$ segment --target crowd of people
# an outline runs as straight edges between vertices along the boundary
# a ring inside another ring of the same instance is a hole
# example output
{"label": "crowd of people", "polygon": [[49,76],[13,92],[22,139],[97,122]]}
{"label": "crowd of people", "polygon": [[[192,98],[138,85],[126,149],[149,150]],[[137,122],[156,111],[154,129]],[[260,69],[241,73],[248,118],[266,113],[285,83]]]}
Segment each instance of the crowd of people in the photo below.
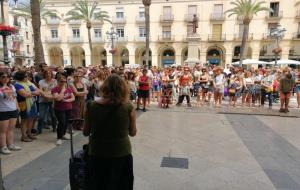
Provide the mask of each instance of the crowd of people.
{"label": "crowd of people", "polygon": [[[68,67],[52,67],[45,64],[36,67],[8,67],[1,65],[0,70],[0,150],[5,155],[22,148],[14,144],[14,127],[18,124],[21,129],[21,142],[31,142],[47,128],[57,133],[57,145],[61,144],[63,140],[68,140],[67,126],[69,118],[84,118],[86,103],[90,100],[102,100],[101,88],[108,77],[114,74],[119,75],[127,84],[129,95],[128,97],[132,104],[136,104],[136,110],[146,112],[151,102],[162,108],[168,108],[172,105],[181,106],[185,98],[188,107],[213,105],[217,108],[224,106],[223,101],[228,101],[227,106],[233,107],[237,106],[237,101],[241,102],[241,106],[249,107],[256,106],[264,107],[266,101],[271,110],[274,102],[280,101],[280,112],[289,113],[289,104],[291,96],[295,94],[297,101],[297,107],[300,108],[300,70],[289,68],[273,68],[263,67],[246,69],[239,67],[231,67],[224,69],[218,66],[197,64],[193,67],[172,65],[164,68],[154,66],[149,69],[145,67],[120,67],[116,68],[103,66],[80,67],[76,68]],[[75,127],[79,130],[83,129],[83,123],[77,123]],[[192,104],[191,97],[194,97],[196,103]]]}

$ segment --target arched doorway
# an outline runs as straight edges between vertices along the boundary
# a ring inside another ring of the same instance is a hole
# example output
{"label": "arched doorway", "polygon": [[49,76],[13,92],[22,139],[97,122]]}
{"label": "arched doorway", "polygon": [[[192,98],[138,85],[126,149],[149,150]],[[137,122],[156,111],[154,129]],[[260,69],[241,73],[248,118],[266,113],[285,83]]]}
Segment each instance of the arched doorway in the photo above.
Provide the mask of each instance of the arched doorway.
{"label": "arched doorway", "polygon": [[[146,49],[144,48],[137,48],[135,52],[135,64],[144,65],[146,64]],[[149,55],[149,64],[151,67],[152,63],[152,52],[150,48]]]}
{"label": "arched doorway", "polygon": [[[270,62],[275,60],[275,53],[274,55],[273,51],[276,47],[275,43],[270,43],[268,44],[263,44],[260,49],[259,58],[260,61],[263,61]],[[281,55],[279,55],[277,59],[280,59],[281,57]]]}
{"label": "arched doorway", "polygon": [[48,52],[50,63],[50,65],[61,66],[65,65],[64,64],[63,61],[63,50],[61,48],[57,47],[54,47],[50,48]]}
{"label": "arched doorway", "polygon": [[210,47],[207,51],[207,62],[208,64],[217,65],[224,65],[224,59],[225,61],[224,55],[225,51],[224,53],[223,49],[217,46],[213,47]]}
{"label": "arched doorway", "polygon": [[[240,55],[241,47],[239,46],[235,46],[233,50],[233,53],[232,62],[235,62],[240,60]],[[252,50],[249,46],[247,49],[247,53],[245,54],[245,58],[247,59],[251,59],[252,57]]]}
{"label": "arched doorway", "polygon": [[106,65],[107,63],[107,55],[106,51],[103,47],[97,46],[98,47],[94,47],[92,53],[92,65]]}
{"label": "arched doorway", "polygon": [[174,64],[175,64],[175,50],[172,48],[166,48],[164,49],[163,49],[159,55],[161,66],[164,67]]}
{"label": "arched doorway", "polygon": [[182,51],[182,56],[180,57],[182,57],[181,61],[181,65],[185,64],[184,63],[188,58],[188,48],[184,48]]}
{"label": "arched doorway", "polygon": [[74,67],[84,66],[85,68],[86,64],[85,57],[85,52],[83,48],[79,47],[73,47],[73,49],[72,47],[70,51],[71,61],[71,65]]}
{"label": "arched doorway", "polygon": [[127,64],[129,64],[129,53],[128,49],[123,49],[121,52],[120,57],[121,55],[121,64],[123,67]]}
{"label": "arched doorway", "polygon": [[127,64],[129,64],[129,52],[127,48],[125,47],[119,47],[115,48],[117,49],[115,54],[114,57],[114,62],[115,66],[121,66]]}

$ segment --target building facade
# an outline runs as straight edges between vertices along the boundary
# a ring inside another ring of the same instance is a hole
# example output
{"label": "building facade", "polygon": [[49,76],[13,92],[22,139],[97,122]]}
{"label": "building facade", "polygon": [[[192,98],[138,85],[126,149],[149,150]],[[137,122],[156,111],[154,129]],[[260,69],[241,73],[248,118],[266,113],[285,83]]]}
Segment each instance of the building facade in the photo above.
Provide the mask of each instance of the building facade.
{"label": "building facade", "polygon": [[[42,39],[44,46],[45,58],[48,64],[61,65],[85,66],[99,64],[112,64],[112,56],[109,52],[111,48],[111,43],[106,34],[113,26],[118,35],[115,45],[116,51],[113,62],[117,65],[132,64],[142,64],[145,60],[145,19],[144,8],[141,0],[104,0],[99,3],[99,9],[108,12],[113,24],[94,21],[92,30],[93,52],[89,51],[87,30],[84,22],[76,20],[64,22],[65,14],[72,8],[75,1],[48,0],[48,8],[58,10],[60,19],[50,18],[42,24]],[[224,12],[232,7],[231,0],[153,0],[150,9],[150,46],[151,64],[161,67],[172,64],[182,65],[187,58],[188,52],[187,37],[192,33],[192,23],[193,15],[197,15],[199,23],[198,33],[201,37],[198,47],[199,51],[199,59],[204,63],[219,64],[224,66],[238,60],[239,56],[243,25],[240,19],[235,16],[230,17]],[[267,0],[266,6],[272,8],[274,12],[262,12],[255,16],[250,25],[250,31],[246,56],[257,60],[272,61],[275,57],[272,51],[276,46],[275,40],[270,37],[270,31],[279,24],[287,30],[279,45],[283,48],[280,58],[300,60],[300,7],[294,7],[295,0]]]}

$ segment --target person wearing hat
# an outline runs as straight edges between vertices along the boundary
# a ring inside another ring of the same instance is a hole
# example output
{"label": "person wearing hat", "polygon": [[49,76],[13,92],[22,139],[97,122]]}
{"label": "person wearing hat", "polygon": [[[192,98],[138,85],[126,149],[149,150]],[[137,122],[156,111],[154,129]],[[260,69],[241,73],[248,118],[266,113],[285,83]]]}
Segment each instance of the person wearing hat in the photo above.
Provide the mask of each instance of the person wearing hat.
{"label": "person wearing hat", "polygon": [[188,67],[184,67],[184,72],[182,76],[180,77],[179,82],[179,87],[180,91],[178,101],[179,102],[175,105],[180,106],[183,102],[183,101],[186,96],[187,102],[188,107],[191,107],[190,98],[190,88],[192,81],[192,77],[189,71],[189,69]]}

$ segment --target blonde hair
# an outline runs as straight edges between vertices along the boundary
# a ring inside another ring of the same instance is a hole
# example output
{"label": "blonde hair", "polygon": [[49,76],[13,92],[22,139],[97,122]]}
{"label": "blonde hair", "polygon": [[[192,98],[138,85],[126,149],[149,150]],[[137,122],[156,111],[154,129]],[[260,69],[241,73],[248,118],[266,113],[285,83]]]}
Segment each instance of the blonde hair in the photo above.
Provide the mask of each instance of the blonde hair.
{"label": "blonde hair", "polygon": [[110,100],[111,103],[116,104],[123,104],[129,102],[129,88],[125,80],[116,74],[112,74],[105,80],[103,84],[100,88],[100,96],[106,99]]}

